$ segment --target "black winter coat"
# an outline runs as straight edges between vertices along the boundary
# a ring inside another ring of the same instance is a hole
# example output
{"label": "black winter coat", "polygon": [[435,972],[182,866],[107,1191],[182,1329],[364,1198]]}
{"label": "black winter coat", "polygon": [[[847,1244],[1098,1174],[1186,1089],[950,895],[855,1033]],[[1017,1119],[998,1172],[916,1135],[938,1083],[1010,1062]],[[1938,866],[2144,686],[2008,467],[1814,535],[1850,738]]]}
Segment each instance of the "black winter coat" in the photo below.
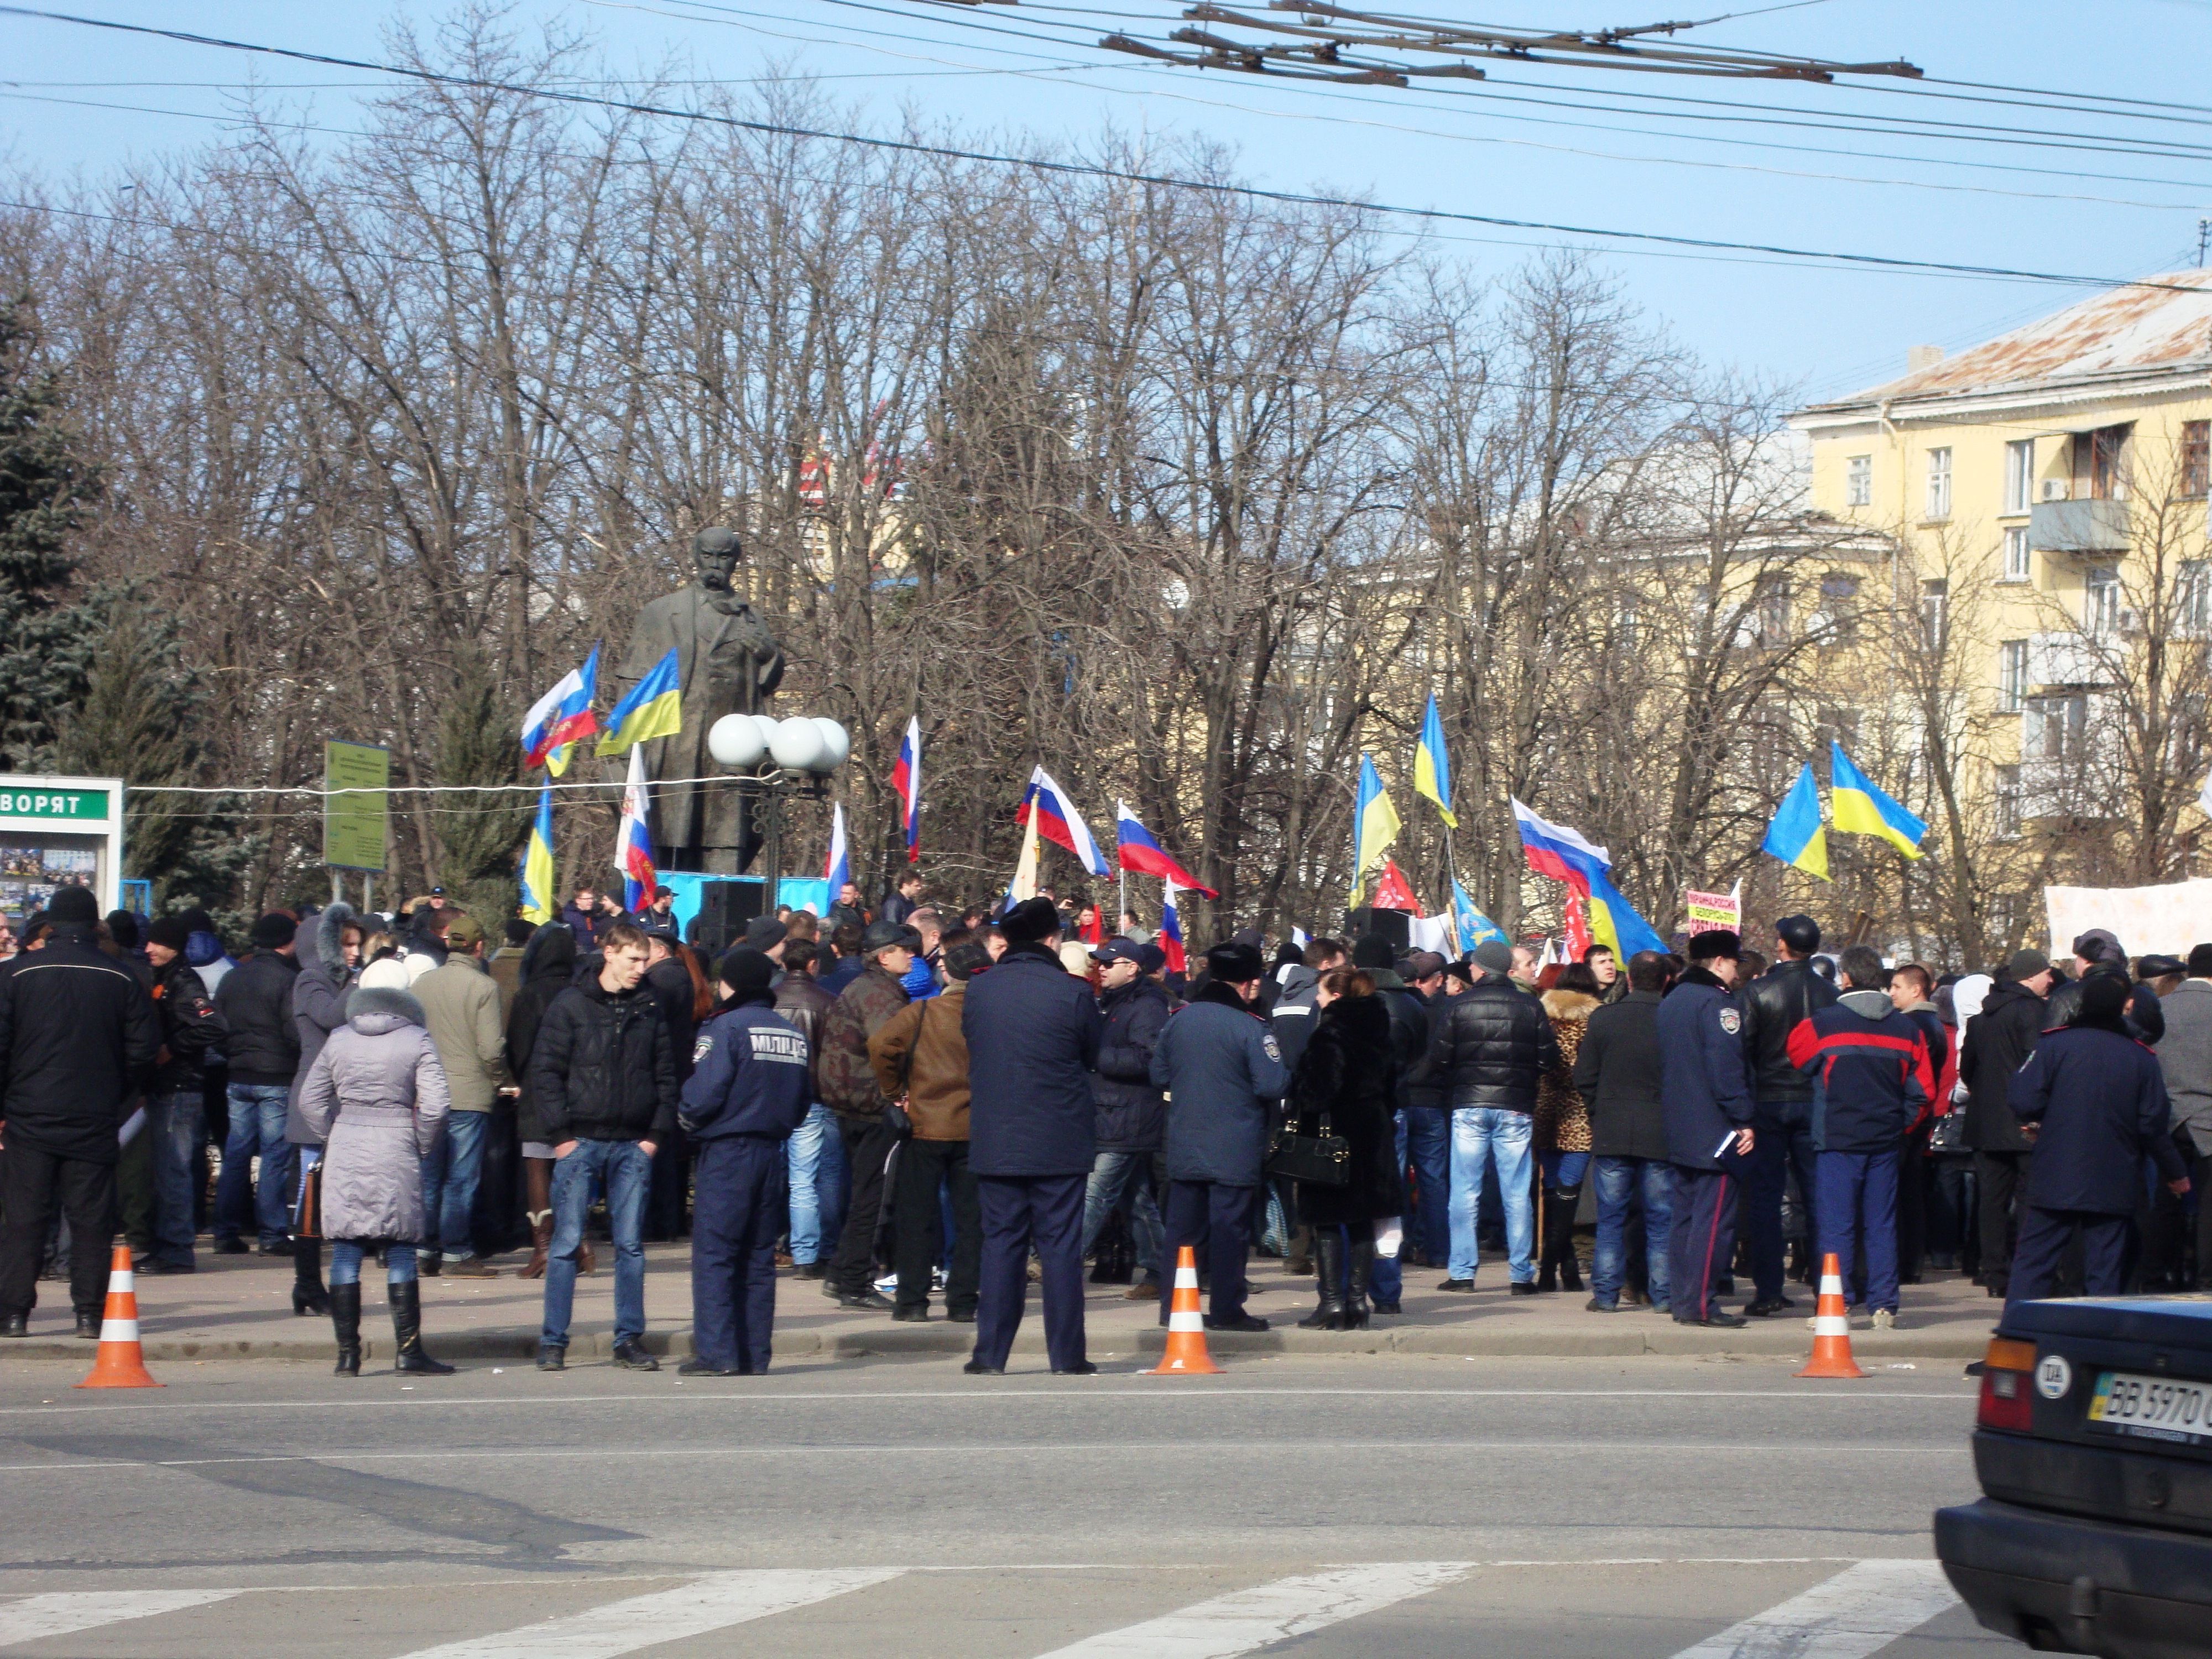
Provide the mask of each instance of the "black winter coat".
{"label": "black winter coat", "polygon": [[643,983],[625,993],[610,993],[595,978],[562,990],[549,1005],[537,1034],[530,1061],[531,1091],[546,1143],[556,1145],[569,1139],[647,1140],[665,1146],[676,1126],[678,1091],[672,1042],[653,994]]}
{"label": "black winter coat", "polygon": [[1591,1011],[1576,1060],[1573,1080],[1589,1112],[1594,1155],[1667,1161],[1668,1152],[1662,1098],[1662,1060],[1657,1024],[1661,992],[1632,992],[1624,1000]]}
{"label": "black winter coat", "polygon": [[1104,1022],[1087,982],[1073,975],[1040,946],[1016,945],[988,969],[970,978],[963,999],[962,1027],[969,1056],[969,1165],[977,1176],[1019,1178],[1088,1174],[1095,1162],[1097,1115],[1091,1076],[1097,1066]]}
{"label": "black winter coat", "polygon": [[1810,1103],[1815,1093],[1813,1079],[1792,1063],[1788,1050],[1790,1035],[1799,1023],[1837,1004],[1840,994],[1835,985],[1813,972],[1808,962],[1782,961],[1735,994],[1742,1019],[1741,1039],[1753,1101],[1759,1105]]}
{"label": "black winter coat", "polygon": [[1390,1023],[1392,1051],[1398,1066],[1398,1106],[1404,1109],[1440,1110],[1447,1106],[1446,1090],[1426,1062],[1437,1010],[1423,994],[1400,981],[1387,988],[1378,981],[1377,991],[1385,1004]]}
{"label": "black winter coat", "polygon": [[156,971],[153,994],[161,1024],[162,1046],[155,1086],[162,1094],[198,1093],[205,1087],[205,1067],[224,1042],[224,1024],[199,973],[181,956]]}
{"label": "black winter coat", "polygon": [[[2129,981],[2128,969],[2121,963],[2108,961],[2092,967],[2081,978],[2055,986],[2049,997],[2045,1021],[2050,1027],[2069,1026],[2078,1022],[2084,981],[2095,975],[2117,975],[2124,983]],[[2165,1021],[2159,997],[2149,985],[2138,983],[2131,988],[2124,1017],[2127,1035],[2154,1048],[2164,1036]]]}
{"label": "black winter coat", "polygon": [[1322,1011],[1295,1070],[1286,1105],[1295,1132],[1306,1136],[1333,1133],[1349,1142],[1351,1180],[1342,1188],[1297,1183],[1296,1196],[1299,1222],[1316,1226],[1356,1224],[1403,1215],[1407,1208],[1404,1187],[1397,1168],[1395,1114],[1398,1099],[1400,1066],[1394,1048],[1391,1017],[1380,995],[1341,998]]}
{"label": "black winter coat", "polygon": [[151,1078],[162,1037],[154,1004],[138,978],[93,945],[91,930],[70,925],[57,927],[41,950],[22,952],[0,966],[0,1137],[5,1143],[96,1164],[114,1164],[125,1105]]}
{"label": "black winter coat", "polygon": [[1969,1090],[1965,1132],[1967,1145],[1977,1151],[2015,1153],[2028,1151],[2029,1144],[2007,1101],[2010,1079],[2025,1064],[2047,1021],[2045,1000],[2014,982],[2001,981],[1990,990],[1979,1012],[1968,1021],[1960,1060],[1960,1077]]}
{"label": "black winter coat", "polygon": [[1443,1091],[1444,1103],[1452,1108],[1499,1108],[1526,1113],[1534,1111],[1540,1077],[1560,1065],[1559,1051],[1553,1025],[1540,1002],[1502,977],[1489,975],[1467,992],[1434,1009],[1427,1061],[1430,1076]]}
{"label": "black winter coat", "polygon": [[509,1012],[506,1031],[506,1050],[509,1073],[520,1085],[516,1130],[520,1141],[547,1143],[543,1115],[537,1110],[531,1066],[540,1027],[552,1000],[572,982],[578,954],[575,933],[563,923],[556,922],[539,927],[525,947],[521,964],[521,981]]}
{"label": "black winter coat", "polygon": [[681,962],[671,957],[647,969],[644,987],[653,997],[670,1034],[679,1087],[692,1074],[692,1053],[700,1022],[693,1017],[694,990],[689,972]]}
{"label": "black winter coat", "polygon": [[214,1000],[228,1035],[228,1081],[246,1085],[289,1086],[299,1069],[301,1043],[292,1009],[292,995],[301,967],[293,955],[258,950],[222,978]]}
{"label": "black winter coat", "polygon": [[1170,1012],[1164,986],[1143,977],[1105,994],[1100,1000],[1103,1027],[1092,1089],[1097,1108],[1097,1146],[1103,1150],[1154,1152],[1162,1148],[1166,1109],[1162,1091],[1151,1084],[1150,1072],[1152,1052]]}
{"label": "black winter coat", "polygon": [[2077,1024],[2042,1034],[2029,1060],[2008,1085],[2008,1104],[2021,1120],[2041,1123],[2022,1191],[2022,1201],[2039,1208],[2132,1216],[2144,1203],[2143,1159],[2154,1159],[2163,1182],[2179,1181],[2187,1173],[2172,1139],[2169,1100],[2160,1065],[2149,1049],[2119,1031]]}

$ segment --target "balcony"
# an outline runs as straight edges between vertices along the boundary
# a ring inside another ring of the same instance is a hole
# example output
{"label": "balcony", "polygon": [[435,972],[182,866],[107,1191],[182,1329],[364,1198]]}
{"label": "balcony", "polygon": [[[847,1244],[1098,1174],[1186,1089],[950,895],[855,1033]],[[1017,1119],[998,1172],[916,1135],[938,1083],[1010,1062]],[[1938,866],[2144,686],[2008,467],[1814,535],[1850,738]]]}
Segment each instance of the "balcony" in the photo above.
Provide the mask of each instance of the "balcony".
{"label": "balcony", "polygon": [[2126,553],[2131,546],[2130,503],[2124,500],[2086,499],[2034,502],[2031,507],[2030,540],[2033,549],[2046,552],[2094,556]]}
{"label": "balcony", "polygon": [[2109,642],[2097,641],[2076,630],[2033,635],[2028,642],[2027,679],[2031,689],[2097,686],[2112,684],[2118,678],[2119,663]]}

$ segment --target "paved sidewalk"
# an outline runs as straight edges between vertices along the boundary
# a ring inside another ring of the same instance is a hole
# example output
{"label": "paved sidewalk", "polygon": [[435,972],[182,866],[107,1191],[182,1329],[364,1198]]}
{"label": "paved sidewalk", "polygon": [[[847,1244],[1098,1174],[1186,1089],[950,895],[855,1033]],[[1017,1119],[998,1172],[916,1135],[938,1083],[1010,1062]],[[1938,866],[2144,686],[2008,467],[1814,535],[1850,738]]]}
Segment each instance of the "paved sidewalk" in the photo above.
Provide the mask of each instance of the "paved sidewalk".
{"label": "paved sidewalk", "polygon": [[[1812,1294],[1793,1285],[1798,1311],[1733,1330],[1692,1329],[1642,1309],[1603,1315],[1584,1311],[1585,1293],[1510,1297],[1503,1262],[1484,1262],[1474,1294],[1438,1293],[1439,1269],[1408,1271],[1402,1316],[1376,1318],[1368,1332],[1330,1333],[1295,1328],[1314,1304],[1313,1280],[1286,1276],[1276,1260],[1255,1261],[1250,1309],[1276,1327],[1265,1334],[1209,1334],[1216,1354],[1347,1354],[1387,1352],[1485,1358],[1680,1355],[1782,1359],[1809,1353]],[[143,1340],[149,1363],[227,1357],[327,1360],[335,1353],[329,1321],[293,1316],[289,1259],[212,1256],[203,1249],[196,1275],[137,1279]],[[422,1281],[425,1346],[447,1360],[518,1360],[535,1354],[543,1282],[513,1277],[520,1253],[501,1258],[495,1280],[441,1277]],[[974,1328],[945,1321],[940,1296],[926,1326],[842,1310],[786,1269],[781,1277],[775,1347],[778,1358],[966,1353]],[[1854,1346],[1863,1366],[1980,1358],[1999,1305],[1954,1272],[1905,1289],[1901,1328],[1886,1333],[1854,1328]],[[663,1355],[690,1354],[689,1246],[647,1246],[647,1346]],[[1089,1345],[1093,1358],[1158,1354],[1162,1340],[1154,1304],[1127,1302],[1119,1285],[1086,1285]],[[0,1360],[64,1358],[89,1364],[94,1345],[67,1334],[66,1286],[42,1280],[28,1339],[0,1342]],[[571,1364],[609,1352],[613,1274],[602,1242],[598,1273],[579,1280],[572,1324]],[[362,1325],[366,1358],[380,1363],[392,1346],[377,1268],[369,1267]],[[1043,1352],[1038,1291],[1034,1285],[1016,1353]]]}

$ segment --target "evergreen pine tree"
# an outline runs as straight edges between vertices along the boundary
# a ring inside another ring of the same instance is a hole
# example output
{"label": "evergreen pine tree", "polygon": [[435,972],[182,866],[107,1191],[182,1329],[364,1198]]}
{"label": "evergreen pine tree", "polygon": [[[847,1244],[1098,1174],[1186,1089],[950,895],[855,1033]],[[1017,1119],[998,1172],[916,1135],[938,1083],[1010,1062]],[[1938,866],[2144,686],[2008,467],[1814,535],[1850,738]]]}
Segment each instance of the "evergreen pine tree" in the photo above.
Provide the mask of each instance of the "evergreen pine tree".
{"label": "evergreen pine tree", "polygon": [[[519,897],[516,859],[535,805],[526,792],[471,792],[437,795],[434,817],[441,853],[439,873],[452,898],[483,922],[495,939],[499,925],[513,914]],[[442,785],[510,785],[521,781],[519,717],[507,703],[483,652],[472,643],[464,642],[456,652],[456,684],[441,714],[438,777]]]}

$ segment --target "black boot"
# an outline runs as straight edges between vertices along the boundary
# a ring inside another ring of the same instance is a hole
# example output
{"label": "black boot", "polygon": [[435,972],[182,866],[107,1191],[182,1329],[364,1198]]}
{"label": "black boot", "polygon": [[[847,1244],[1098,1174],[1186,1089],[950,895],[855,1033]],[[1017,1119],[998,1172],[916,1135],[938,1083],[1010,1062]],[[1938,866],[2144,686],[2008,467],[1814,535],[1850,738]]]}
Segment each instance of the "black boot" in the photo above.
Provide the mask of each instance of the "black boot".
{"label": "black boot", "polygon": [[1537,1292],[1555,1292],[1559,1290],[1557,1251],[1559,1206],[1556,1189],[1547,1185],[1542,1188],[1541,1218],[1538,1242],[1538,1276],[1534,1284]]}
{"label": "black boot", "polygon": [[1555,1194],[1558,1231],[1555,1252],[1561,1287],[1566,1291],[1581,1293],[1585,1288],[1575,1249],[1574,1229],[1582,1189],[1578,1185],[1558,1189]]}
{"label": "black boot", "polygon": [[397,1341],[394,1370],[403,1374],[452,1375],[456,1368],[432,1358],[422,1348],[420,1333],[420,1300],[419,1280],[388,1283],[387,1290]]}
{"label": "black boot", "polygon": [[[330,1294],[324,1286],[321,1270],[321,1240],[295,1237],[293,1242],[292,1257],[295,1266],[295,1282],[292,1291],[292,1304],[295,1316],[312,1316],[331,1311],[332,1304]],[[356,1324],[358,1316],[358,1296],[355,1303]]]}
{"label": "black boot", "polygon": [[1352,1241],[1350,1247],[1350,1281],[1343,1329],[1363,1330],[1369,1328],[1373,1309],[1368,1290],[1376,1254],[1375,1242],[1371,1236]]}
{"label": "black boot", "polygon": [[1318,1291],[1317,1308],[1297,1323],[1302,1328],[1343,1330],[1346,1309],[1342,1287],[1346,1262],[1343,1236],[1339,1229],[1331,1226],[1315,1229],[1312,1243]]}
{"label": "black boot", "polygon": [[360,1322],[362,1299],[358,1281],[334,1286],[323,1296],[333,1323],[338,1349],[334,1374],[342,1376],[358,1376],[361,1364]]}

